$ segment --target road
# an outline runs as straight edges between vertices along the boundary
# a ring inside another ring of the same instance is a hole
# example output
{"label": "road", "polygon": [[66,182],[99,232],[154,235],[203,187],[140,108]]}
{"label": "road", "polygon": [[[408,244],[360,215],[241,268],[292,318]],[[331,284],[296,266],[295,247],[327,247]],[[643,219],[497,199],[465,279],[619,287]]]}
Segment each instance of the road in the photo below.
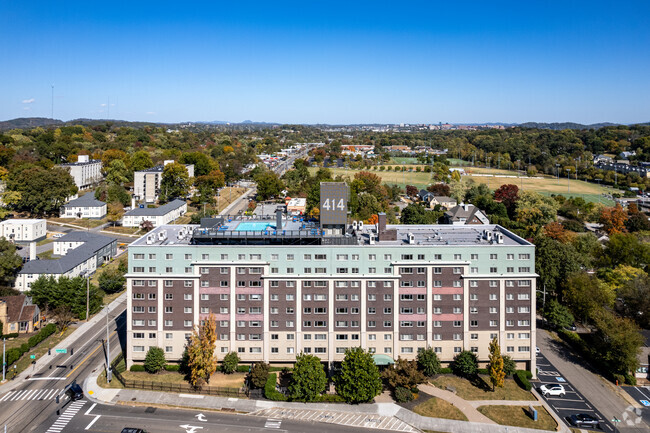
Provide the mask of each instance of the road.
{"label": "road", "polygon": [[[54,349],[48,357],[48,362],[25,379],[3,385],[0,392],[0,426],[7,425],[7,432],[16,433],[36,431],[55,417],[57,409],[65,411],[73,405],[66,396],[62,396],[57,406],[56,395],[61,393],[65,387],[74,381],[81,384],[88,375],[101,364],[105,357],[104,343],[106,335],[106,322],[101,320],[71,347],[67,348],[68,354],[56,354]],[[119,351],[124,340],[125,309],[126,300],[109,315],[109,326],[111,353]],[[116,332],[119,325],[121,332]]]}
{"label": "road", "polygon": [[644,421],[650,426],[650,386],[625,386],[621,388],[623,388],[633,399],[637,401],[641,404],[643,408],[639,410]]}
{"label": "road", "polygon": [[86,401],[79,401],[66,418],[58,422],[56,417],[51,416],[33,432],[38,433],[81,432],[120,432],[123,427],[142,428],[149,432],[174,433],[204,433],[215,432],[226,433],[279,431],[300,433],[312,431],[323,433],[360,433],[359,428],[321,423],[295,421],[228,413],[138,406],[112,406],[96,404]]}

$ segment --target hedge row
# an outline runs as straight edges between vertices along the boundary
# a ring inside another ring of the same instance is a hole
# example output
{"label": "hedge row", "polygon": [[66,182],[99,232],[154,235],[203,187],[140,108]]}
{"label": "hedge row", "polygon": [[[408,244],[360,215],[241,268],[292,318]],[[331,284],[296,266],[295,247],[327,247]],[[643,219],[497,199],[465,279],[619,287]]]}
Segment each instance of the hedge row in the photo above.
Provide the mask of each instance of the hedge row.
{"label": "hedge row", "polygon": [[279,392],[275,389],[277,381],[277,373],[271,373],[268,377],[267,381],[264,388],[264,396],[268,399],[274,401],[286,401],[287,397],[283,394]]}
{"label": "hedge row", "polygon": [[514,375],[515,380],[520,387],[528,391],[532,390],[532,386],[529,380],[532,378],[532,374],[530,371],[522,370],[517,370]]}
{"label": "hedge row", "polygon": [[130,371],[133,372],[144,372],[145,370],[144,365],[135,364],[130,367]]}
{"label": "hedge row", "polygon": [[37,345],[56,331],[56,325],[52,324],[48,324],[43,328],[39,332],[39,333],[29,338],[27,343],[23,343],[19,348],[14,348],[7,350],[6,355],[6,360],[8,366],[18,361],[23,354],[27,352],[33,347]]}
{"label": "hedge row", "polygon": [[0,337],[3,338],[9,339],[16,338],[19,336],[19,333],[11,333],[7,334],[0,334]]}

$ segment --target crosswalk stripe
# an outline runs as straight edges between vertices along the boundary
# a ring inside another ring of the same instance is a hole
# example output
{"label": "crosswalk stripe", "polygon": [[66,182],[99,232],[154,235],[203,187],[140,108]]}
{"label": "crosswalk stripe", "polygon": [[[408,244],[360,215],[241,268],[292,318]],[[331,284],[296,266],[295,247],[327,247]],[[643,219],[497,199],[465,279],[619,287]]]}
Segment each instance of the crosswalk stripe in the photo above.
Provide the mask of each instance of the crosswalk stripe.
{"label": "crosswalk stripe", "polygon": [[53,398],[61,391],[58,389],[36,389],[34,390],[26,390],[10,391],[0,397],[0,402],[26,400],[24,401],[35,400],[45,400]]}
{"label": "crosswalk stripe", "polygon": [[11,396],[14,392],[15,391],[11,391],[9,392],[3,396],[0,400],[0,402],[3,401]]}
{"label": "crosswalk stripe", "polygon": [[65,428],[72,418],[76,415],[86,402],[87,401],[78,401],[72,403],[62,414],[50,427],[45,433],[59,433]]}
{"label": "crosswalk stripe", "polygon": [[22,391],[19,391],[9,400],[14,401],[19,397],[19,396],[25,392],[26,391],[20,390]]}

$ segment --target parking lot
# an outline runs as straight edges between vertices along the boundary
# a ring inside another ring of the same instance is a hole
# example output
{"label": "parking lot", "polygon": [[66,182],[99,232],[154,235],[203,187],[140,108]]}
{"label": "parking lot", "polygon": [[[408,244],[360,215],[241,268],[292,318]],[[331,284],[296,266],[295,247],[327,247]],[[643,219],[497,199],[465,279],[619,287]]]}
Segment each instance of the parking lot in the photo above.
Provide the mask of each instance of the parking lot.
{"label": "parking lot", "polygon": [[[563,377],[543,354],[537,353],[538,380],[533,382],[533,386],[538,390],[541,385],[563,384],[566,392],[565,396],[551,396],[543,397],[559,416],[563,418],[569,426],[572,426],[569,417],[574,414],[587,414],[599,420],[599,430],[607,432],[613,432],[614,428],[610,422],[604,418],[602,414],[581,394]],[[580,429],[590,430],[590,428],[582,425]]]}
{"label": "parking lot", "polygon": [[646,423],[650,424],[650,387],[646,386],[645,387],[639,386],[624,386],[623,389],[635,400],[640,403],[643,407],[640,411],[643,419]]}

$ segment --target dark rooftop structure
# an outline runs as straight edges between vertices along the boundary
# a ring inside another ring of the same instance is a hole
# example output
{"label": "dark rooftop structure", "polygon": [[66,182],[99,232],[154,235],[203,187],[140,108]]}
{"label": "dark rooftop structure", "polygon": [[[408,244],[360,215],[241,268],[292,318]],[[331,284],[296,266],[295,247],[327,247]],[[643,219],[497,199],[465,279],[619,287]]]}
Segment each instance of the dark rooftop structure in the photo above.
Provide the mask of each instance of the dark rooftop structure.
{"label": "dark rooftop structure", "polygon": [[175,199],[170,202],[156,208],[141,207],[137,207],[129,211],[124,214],[126,216],[160,216],[165,215],[171,211],[186,205],[186,201],[178,199]]}
{"label": "dark rooftop structure", "polygon": [[76,199],[70,201],[61,207],[101,207],[107,204],[102,201],[95,199],[93,191],[91,191],[81,196]]}

